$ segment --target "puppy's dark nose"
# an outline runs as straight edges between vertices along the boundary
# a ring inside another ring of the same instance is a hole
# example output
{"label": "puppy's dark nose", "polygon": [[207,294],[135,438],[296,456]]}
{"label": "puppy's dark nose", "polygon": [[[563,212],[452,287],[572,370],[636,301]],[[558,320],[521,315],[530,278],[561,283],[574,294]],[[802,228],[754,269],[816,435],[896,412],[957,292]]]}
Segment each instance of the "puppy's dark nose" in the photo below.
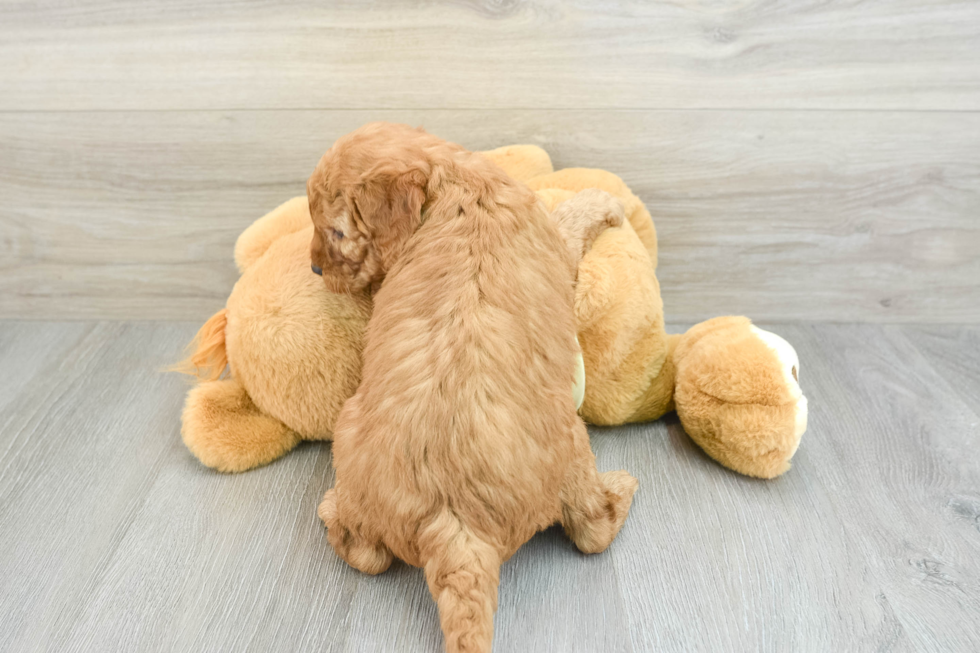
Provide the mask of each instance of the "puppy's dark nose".
{"label": "puppy's dark nose", "polygon": [[311,265],[312,271],[316,274],[320,276],[322,276],[322,268],[315,265]]}

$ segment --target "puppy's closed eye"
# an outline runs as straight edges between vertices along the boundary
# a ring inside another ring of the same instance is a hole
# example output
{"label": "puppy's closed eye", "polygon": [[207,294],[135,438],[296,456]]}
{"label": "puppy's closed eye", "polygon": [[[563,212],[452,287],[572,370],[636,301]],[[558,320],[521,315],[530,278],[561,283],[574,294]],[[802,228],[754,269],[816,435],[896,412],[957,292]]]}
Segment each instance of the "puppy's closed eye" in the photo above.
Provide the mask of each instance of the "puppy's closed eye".
{"label": "puppy's closed eye", "polygon": [[339,239],[337,240],[341,240],[344,238],[344,234],[341,230],[333,229],[331,230],[335,238]]}

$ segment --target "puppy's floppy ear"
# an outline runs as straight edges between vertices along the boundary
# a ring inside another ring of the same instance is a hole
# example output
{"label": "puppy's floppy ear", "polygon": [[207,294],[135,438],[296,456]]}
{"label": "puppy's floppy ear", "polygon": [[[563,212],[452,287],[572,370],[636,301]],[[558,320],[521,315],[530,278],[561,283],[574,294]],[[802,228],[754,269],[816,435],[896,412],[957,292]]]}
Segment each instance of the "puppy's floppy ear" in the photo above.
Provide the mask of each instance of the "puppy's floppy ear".
{"label": "puppy's floppy ear", "polygon": [[351,186],[346,198],[354,224],[368,239],[371,249],[385,271],[396,261],[403,245],[421,225],[427,175],[423,168],[383,163],[365,173],[357,183]]}

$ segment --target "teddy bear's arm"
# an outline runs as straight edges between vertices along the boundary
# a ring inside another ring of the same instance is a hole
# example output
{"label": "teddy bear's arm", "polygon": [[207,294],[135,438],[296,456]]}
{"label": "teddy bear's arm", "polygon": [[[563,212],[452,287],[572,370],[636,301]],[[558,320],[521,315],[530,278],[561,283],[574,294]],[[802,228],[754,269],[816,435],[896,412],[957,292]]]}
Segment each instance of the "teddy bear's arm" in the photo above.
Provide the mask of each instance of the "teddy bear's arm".
{"label": "teddy bear's arm", "polygon": [[237,238],[234,254],[235,261],[239,271],[243,272],[263,255],[272,243],[282,237],[299,231],[312,225],[307,197],[304,195],[288,200],[254,222]]}

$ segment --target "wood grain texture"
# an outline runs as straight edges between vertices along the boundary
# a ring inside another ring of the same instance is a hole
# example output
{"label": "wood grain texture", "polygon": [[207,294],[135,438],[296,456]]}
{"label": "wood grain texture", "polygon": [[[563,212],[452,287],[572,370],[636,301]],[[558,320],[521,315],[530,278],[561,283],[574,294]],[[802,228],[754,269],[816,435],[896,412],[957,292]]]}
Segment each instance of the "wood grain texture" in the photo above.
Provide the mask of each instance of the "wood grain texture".
{"label": "wood grain texture", "polygon": [[[648,425],[612,430],[607,438],[594,434],[592,443],[600,460],[608,460],[607,448],[624,450],[624,466],[639,473],[640,487],[624,538],[614,552],[637,650],[898,650],[974,651],[980,639],[974,616],[980,607],[980,529],[977,522],[980,457],[977,453],[978,419],[903,336],[906,327],[780,325],[768,327],[790,340],[800,354],[800,380],[810,404],[809,427],[789,473],[773,481],[751,481],[721,469],[694,446],[675,419],[664,420],[669,434],[666,445],[652,452],[630,447],[624,440],[646,432]],[[645,537],[637,538],[633,529],[646,527]]]}
{"label": "wood grain texture", "polygon": [[[810,402],[810,424],[791,471],[773,482],[743,478],[718,466],[696,448],[673,418],[626,428],[591,429],[599,469],[627,468],[641,480],[629,521],[609,551],[582,557],[557,528],[538,535],[502,568],[495,651],[888,650],[975,651],[980,645],[980,447],[980,419],[939,370],[977,330],[930,326],[928,348],[917,341],[921,328],[863,325],[787,325],[773,328],[796,346],[801,358],[801,382]],[[349,652],[442,650],[437,617],[420,571],[398,563],[377,578],[356,573],[332,553],[315,513],[316,503],[333,480],[329,445],[306,444],[270,467],[239,475],[221,475],[202,468],[179,443],[179,412],[186,387],[180,379],[158,373],[197,327],[188,323],[0,323],[0,579],[0,650],[139,651],[268,650]]]}
{"label": "wood grain texture", "polygon": [[649,206],[661,238],[660,278],[668,317],[688,322],[730,312],[772,321],[977,322],[980,314],[980,113],[625,111],[354,111],[156,112],[0,114],[0,197],[0,316],[40,318],[204,319],[222,306],[237,276],[230,256],[235,238],[250,222],[285,199],[305,192],[305,179],[331,140],[374,118],[422,124],[434,132],[478,150],[516,142],[539,143],[551,153],[556,166],[601,167],[620,174]]}
{"label": "wood grain texture", "polygon": [[915,345],[930,362],[930,366],[942,376],[954,393],[976,413],[980,415],[980,329],[974,326],[965,326],[937,328],[928,326],[920,326],[913,328],[905,329],[901,332]]}
{"label": "wood grain texture", "polygon": [[154,369],[179,350],[188,328],[148,327],[119,324],[22,324],[6,322],[0,328],[0,377],[17,380],[16,387],[3,386],[0,401],[0,577],[4,578],[0,592],[3,616],[0,632],[0,651],[63,649],[62,645],[118,546],[124,539],[134,513],[145,500],[164,461],[180,453],[175,418],[180,406],[181,381],[159,375]]}
{"label": "wood grain texture", "polygon": [[323,108],[801,108],[980,110],[980,5],[969,0],[750,0],[745,2],[544,0],[380,1],[316,4],[262,0],[199,2],[190,1],[64,0],[39,3],[3,3],[0,16],[0,110]]}

